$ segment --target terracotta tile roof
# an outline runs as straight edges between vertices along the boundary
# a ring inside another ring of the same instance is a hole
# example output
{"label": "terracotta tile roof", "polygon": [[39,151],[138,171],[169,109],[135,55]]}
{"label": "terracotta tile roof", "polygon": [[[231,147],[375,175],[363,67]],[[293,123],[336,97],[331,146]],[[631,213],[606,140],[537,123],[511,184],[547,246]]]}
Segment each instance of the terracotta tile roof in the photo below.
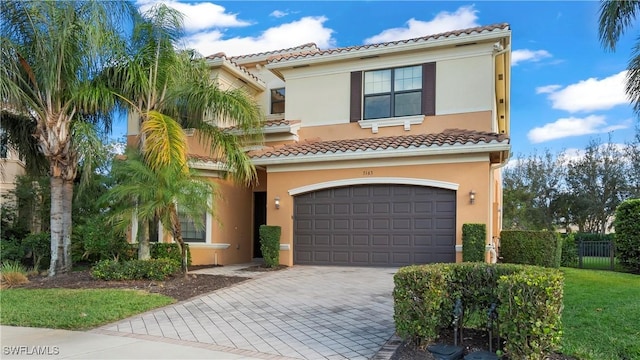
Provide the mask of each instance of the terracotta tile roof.
{"label": "terracotta tile roof", "polygon": [[259,83],[264,84],[264,81],[249,71],[243,66],[234,61],[233,58],[227,57],[224,52],[219,52],[214,54],[213,54],[206,57],[207,60],[216,61],[216,60],[224,62],[227,62],[250,78],[254,80]]}
{"label": "terracotta tile roof", "polygon": [[269,63],[275,63],[292,59],[307,58],[316,57],[333,54],[345,53],[374,48],[382,48],[402,44],[425,42],[445,38],[452,38],[457,37],[503,30],[509,30],[510,27],[508,23],[499,23],[490,25],[452,31],[415,38],[374,44],[347,47],[330,49],[318,51],[308,51],[286,54],[286,53],[274,55],[269,58]]}
{"label": "terracotta tile roof", "polygon": [[315,43],[307,43],[305,44],[289,48],[257,53],[251,54],[241,55],[229,57],[234,61],[252,60],[252,59],[265,57],[276,56],[280,54],[300,53],[305,52],[316,52],[320,50]]}
{"label": "terracotta tile roof", "polygon": [[327,141],[310,141],[267,148],[249,153],[250,157],[254,159],[290,157],[321,154],[341,154],[393,149],[416,149],[452,145],[509,143],[509,138],[503,134],[456,129],[448,129],[441,133],[370,138]]}
{"label": "terracotta tile roof", "polygon": [[[302,121],[298,120],[290,120],[278,119],[276,120],[270,120],[264,121],[262,126],[264,130],[264,128],[268,128],[282,126],[286,126],[291,125],[298,124]],[[231,126],[227,128],[224,129],[227,130],[234,130],[238,128],[238,126]]]}

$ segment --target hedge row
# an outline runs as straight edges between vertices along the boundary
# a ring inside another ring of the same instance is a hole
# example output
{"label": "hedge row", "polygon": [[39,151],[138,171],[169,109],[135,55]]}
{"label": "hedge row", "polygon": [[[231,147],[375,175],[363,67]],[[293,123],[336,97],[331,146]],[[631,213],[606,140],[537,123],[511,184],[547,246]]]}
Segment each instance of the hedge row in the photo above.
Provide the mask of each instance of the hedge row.
{"label": "hedge row", "polygon": [[166,279],[170,276],[176,274],[180,269],[180,263],[168,258],[161,258],[159,259],[115,261],[117,260],[103,260],[99,262],[92,268],[91,273],[92,277],[103,280],[156,280],[160,281]]}
{"label": "hedge row", "polygon": [[500,245],[500,255],[504,262],[508,263],[534,265],[538,266],[560,268],[562,249],[562,241],[559,234],[555,232],[543,231],[531,231],[505,230],[501,232]]}
{"label": "hedge row", "polygon": [[453,317],[453,309],[456,299],[460,298],[465,308],[465,317],[477,310],[485,313],[492,303],[497,304],[498,319],[500,335],[505,341],[504,349],[507,355],[514,359],[542,359],[558,346],[562,332],[560,318],[562,309],[563,287],[563,276],[558,270],[524,265],[506,264],[461,263],[457,264],[437,264],[403,267],[394,275],[394,317],[397,333],[405,340],[419,344],[436,339],[441,331],[450,331]]}

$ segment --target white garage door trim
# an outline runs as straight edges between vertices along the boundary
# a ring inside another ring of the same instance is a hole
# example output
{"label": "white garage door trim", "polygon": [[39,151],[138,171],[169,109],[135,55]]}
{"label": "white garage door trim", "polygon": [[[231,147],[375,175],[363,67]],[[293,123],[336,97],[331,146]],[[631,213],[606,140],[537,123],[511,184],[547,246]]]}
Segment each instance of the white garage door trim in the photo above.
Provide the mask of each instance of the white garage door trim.
{"label": "white garage door trim", "polygon": [[314,191],[332,188],[355,185],[384,184],[411,185],[440,188],[457,191],[459,187],[459,184],[455,183],[426,179],[395,177],[364,177],[362,178],[352,178],[318,183],[295,188],[288,191],[289,195],[293,196]]}

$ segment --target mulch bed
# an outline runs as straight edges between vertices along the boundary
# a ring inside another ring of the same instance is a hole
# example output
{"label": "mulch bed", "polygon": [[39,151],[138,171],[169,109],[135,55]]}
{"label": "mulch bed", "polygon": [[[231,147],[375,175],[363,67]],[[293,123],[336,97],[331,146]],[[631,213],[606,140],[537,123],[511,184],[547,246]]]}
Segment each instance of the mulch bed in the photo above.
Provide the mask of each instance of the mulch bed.
{"label": "mulch bed", "polygon": [[67,274],[62,274],[51,278],[46,276],[38,276],[30,278],[30,282],[16,287],[27,288],[39,288],[43,289],[50,288],[90,289],[124,289],[145,290],[151,293],[156,293],[168,296],[180,301],[186,300],[196,296],[212,292],[219,289],[247,280],[247,277],[198,274],[177,275],[163,281],[142,280],[120,281],[105,281],[92,278],[89,270],[72,271]]}
{"label": "mulch bed", "polygon": [[[474,351],[484,350],[488,350],[488,335],[486,330],[464,329],[462,346],[466,355]],[[425,348],[419,347],[404,341],[396,350],[390,360],[412,360],[416,359],[431,360],[436,358]],[[544,360],[577,360],[576,358],[557,353],[551,353]],[[441,334],[438,343],[453,345],[454,343],[453,331],[449,334]],[[494,352],[498,344],[494,340],[493,348]]]}

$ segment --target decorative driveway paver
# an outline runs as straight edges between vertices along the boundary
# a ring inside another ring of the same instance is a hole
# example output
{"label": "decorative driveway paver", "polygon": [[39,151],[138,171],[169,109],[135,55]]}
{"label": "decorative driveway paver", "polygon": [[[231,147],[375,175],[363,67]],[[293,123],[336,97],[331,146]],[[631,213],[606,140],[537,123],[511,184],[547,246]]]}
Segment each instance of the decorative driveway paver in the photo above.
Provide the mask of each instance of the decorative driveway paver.
{"label": "decorative driveway paver", "polygon": [[160,337],[215,345],[228,350],[238,349],[238,353],[260,355],[270,358],[284,357],[302,359],[370,359],[394,333],[392,292],[393,286],[393,275],[398,268],[317,267],[313,266],[295,266],[286,270],[264,273],[249,281],[225,288],[204,296],[169,306],[102,327],[99,331],[104,333],[115,332]]}

